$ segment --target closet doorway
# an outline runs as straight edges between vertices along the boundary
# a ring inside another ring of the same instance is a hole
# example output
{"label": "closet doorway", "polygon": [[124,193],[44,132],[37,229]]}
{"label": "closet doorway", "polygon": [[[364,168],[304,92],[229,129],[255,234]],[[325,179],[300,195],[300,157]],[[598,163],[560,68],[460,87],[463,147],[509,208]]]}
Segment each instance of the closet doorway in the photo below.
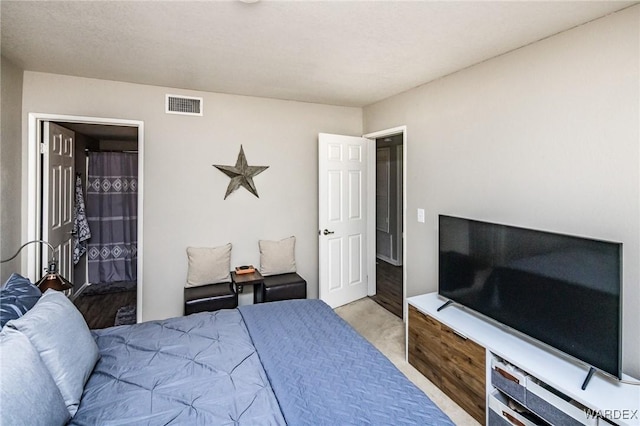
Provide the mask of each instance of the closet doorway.
{"label": "closet doorway", "polygon": [[376,138],[376,286],[376,294],[371,298],[389,311],[399,317],[403,319],[403,203],[403,154],[404,134],[392,135]]}
{"label": "closet doorway", "polygon": [[[35,195],[36,215],[29,223],[28,231],[38,238],[55,241],[53,256],[60,259],[60,271],[75,285],[72,299],[92,329],[135,323],[141,320],[142,280],[142,159],[143,130],[141,122],[61,116],[36,116],[30,114],[30,143],[35,132],[38,150],[32,161],[30,148],[30,176],[36,184],[29,184],[30,192]],[[51,254],[46,249],[35,255],[35,275]],[[66,165],[59,171],[55,161],[58,150],[64,151],[63,157],[70,157],[72,166]],[[72,217],[71,224],[65,222],[65,232],[60,232],[56,216]],[[57,216],[58,204],[64,214]]]}

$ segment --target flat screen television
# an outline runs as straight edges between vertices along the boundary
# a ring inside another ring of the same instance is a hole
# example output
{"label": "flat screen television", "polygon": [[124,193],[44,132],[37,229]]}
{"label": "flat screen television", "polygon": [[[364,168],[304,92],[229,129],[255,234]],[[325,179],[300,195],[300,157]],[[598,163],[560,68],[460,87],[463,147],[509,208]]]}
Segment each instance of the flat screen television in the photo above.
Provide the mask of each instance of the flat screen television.
{"label": "flat screen television", "polygon": [[[448,216],[439,215],[439,294],[445,298],[469,308],[610,375],[621,378],[621,308],[622,244]],[[584,388],[593,371],[591,368]]]}

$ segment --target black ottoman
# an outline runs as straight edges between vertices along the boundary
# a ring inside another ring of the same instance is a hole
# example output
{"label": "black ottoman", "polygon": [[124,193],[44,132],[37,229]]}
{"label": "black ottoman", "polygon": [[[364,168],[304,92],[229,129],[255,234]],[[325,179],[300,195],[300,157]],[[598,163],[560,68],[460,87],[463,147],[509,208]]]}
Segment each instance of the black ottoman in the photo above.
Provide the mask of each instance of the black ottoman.
{"label": "black ottoman", "polygon": [[238,297],[233,287],[233,283],[221,283],[217,284],[212,284],[194,287],[185,287],[184,290],[184,314],[187,315],[194,313],[206,311],[214,311],[222,309],[232,309],[238,307]]}
{"label": "black ottoman", "polygon": [[262,286],[261,302],[266,302],[291,299],[305,299],[307,295],[306,285],[306,281],[296,273],[286,273],[288,274],[283,274],[268,276],[264,277],[264,282]]}

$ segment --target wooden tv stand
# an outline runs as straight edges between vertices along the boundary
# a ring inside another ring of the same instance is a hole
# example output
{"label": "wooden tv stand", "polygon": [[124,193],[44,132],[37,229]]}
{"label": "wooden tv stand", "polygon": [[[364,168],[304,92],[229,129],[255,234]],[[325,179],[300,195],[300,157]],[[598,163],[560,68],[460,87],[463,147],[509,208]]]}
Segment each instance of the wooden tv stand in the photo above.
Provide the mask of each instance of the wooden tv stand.
{"label": "wooden tv stand", "polygon": [[640,386],[625,384],[597,372],[584,391],[581,386],[589,370],[586,366],[456,304],[449,306],[438,313],[437,309],[447,301],[433,293],[408,298],[409,318],[407,325],[407,357],[409,362],[482,424],[518,424],[518,413],[512,415],[506,407],[509,399],[521,402],[537,416],[553,424],[620,425],[640,425]]}

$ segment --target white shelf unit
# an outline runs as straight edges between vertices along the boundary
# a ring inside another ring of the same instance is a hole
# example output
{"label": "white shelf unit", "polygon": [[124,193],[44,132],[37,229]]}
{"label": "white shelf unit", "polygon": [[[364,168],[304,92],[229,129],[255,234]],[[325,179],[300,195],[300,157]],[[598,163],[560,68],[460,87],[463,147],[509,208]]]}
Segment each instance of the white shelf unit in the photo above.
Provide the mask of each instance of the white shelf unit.
{"label": "white shelf unit", "polygon": [[[590,368],[519,334],[508,328],[474,313],[467,309],[456,304],[451,305],[439,312],[436,310],[447,301],[435,292],[407,298],[408,303],[424,314],[428,315],[487,349],[487,397],[493,390],[490,377],[492,355],[496,355],[566,395],[589,409],[611,415],[607,420],[614,424],[625,425],[640,425],[640,386],[622,383],[599,372],[595,373],[585,391],[581,386]],[[625,375],[624,379],[635,380]],[[409,334],[407,321],[407,340]]]}

